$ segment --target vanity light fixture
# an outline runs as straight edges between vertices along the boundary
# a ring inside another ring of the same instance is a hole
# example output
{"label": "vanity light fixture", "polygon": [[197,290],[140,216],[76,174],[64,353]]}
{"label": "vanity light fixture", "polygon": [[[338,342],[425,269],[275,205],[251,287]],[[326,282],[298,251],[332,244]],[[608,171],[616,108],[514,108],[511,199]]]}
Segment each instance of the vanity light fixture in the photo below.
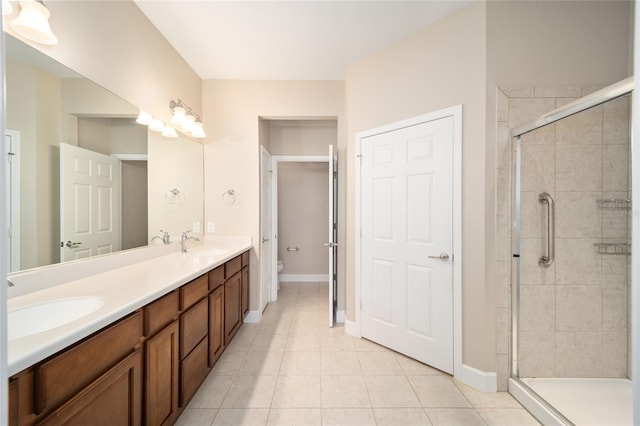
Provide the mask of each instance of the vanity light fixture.
{"label": "vanity light fixture", "polygon": [[9,23],[10,27],[17,33],[32,41],[43,44],[50,45],[55,45],[58,41],[51,29],[49,23],[50,12],[44,5],[41,0],[19,1],[21,10],[18,16]]}
{"label": "vanity light fixture", "polygon": [[175,128],[172,127],[167,125],[168,126],[165,126],[163,131],[162,132],[162,136],[170,138],[177,138],[178,136],[176,131]]}
{"label": "vanity light fixture", "polygon": [[149,125],[149,129],[158,132],[164,132],[165,128],[165,126],[163,122],[159,119],[154,119],[151,125]]}
{"label": "vanity light fixture", "polygon": [[171,100],[169,106],[172,116],[171,123],[180,129],[184,133],[196,138],[205,138],[206,136],[204,132],[202,122],[200,116],[181,100],[177,99],[178,100]]}
{"label": "vanity light fixture", "polygon": [[137,123],[142,125],[146,125],[148,126],[152,124],[154,119],[153,118],[150,114],[144,111],[140,110],[139,114],[136,120]]}
{"label": "vanity light fixture", "polygon": [[2,12],[3,16],[9,15],[13,12],[13,8],[8,0],[2,0]]}

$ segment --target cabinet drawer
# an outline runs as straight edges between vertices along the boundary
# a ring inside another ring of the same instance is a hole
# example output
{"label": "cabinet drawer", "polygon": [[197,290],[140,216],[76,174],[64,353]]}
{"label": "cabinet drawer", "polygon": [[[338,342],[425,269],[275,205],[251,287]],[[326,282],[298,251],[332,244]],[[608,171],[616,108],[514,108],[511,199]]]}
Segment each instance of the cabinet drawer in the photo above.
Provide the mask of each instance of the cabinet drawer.
{"label": "cabinet drawer", "polygon": [[247,252],[242,253],[241,258],[241,265],[243,268],[249,265],[249,251],[245,251]]}
{"label": "cabinet drawer", "polygon": [[144,317],[145,323],[144,332],[145,336],[151,336],[171,322],[177,319],[179,308],[179,295],[177,290],[168,294],[144,307]]}
{"label": "cabinet drawer", "polygon": [[212,291],[221,285],[223,285],[225,280],[224,265],[222,265],[214,269],[209,272],[209,290]]}
{"label": "cabinet drawer", "polygon": [[208,339],[204,338],[195,348],[181,363],[181,379],[180,406],[183,407],[189,402],[208,373]]}
{"label": "cabinet drawer", "polygon": [[140,343],[143,330],[142,312],[138,311],[97,333],[88,339],[42,363],[35,370],[35,410],[38,414],[61,403],[88,385],[131,352]]}
{"label": "cabinet drawer", "polygon": [[184,359],[194,348],[208,333],[208,299],[204,299],[180,316],[180,331],[179,335],[180,345],[180,359]]}
{"label": "cabinet drawer", "polygon": [[90,425],[95,426],[126,425],[142,425],[142,350],[138,349],[111,369],[69,401],[37,424],[49,426],[57,425],[76,426]]}
{"label": "cabinet drawer", "polygon": [[180,288],[180,309],[184,311],[204,297],[208,294],[208,278],[206,274],[200,277],[199,277],[187,284],[186,284]]}
{"label": "cabinet drawer", "polygon": [[225,279],[228,279],[241,270],[241,256],[237,256],[236,258],[230,260],[225,263]]}

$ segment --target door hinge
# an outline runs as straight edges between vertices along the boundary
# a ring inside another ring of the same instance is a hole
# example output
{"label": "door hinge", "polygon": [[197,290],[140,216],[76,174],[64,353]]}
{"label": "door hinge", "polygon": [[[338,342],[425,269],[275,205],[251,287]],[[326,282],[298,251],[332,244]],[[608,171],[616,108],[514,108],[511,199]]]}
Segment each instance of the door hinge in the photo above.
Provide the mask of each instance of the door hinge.
{"label": "door hinge", "polygon": [[13,160],[13,158],[15,155],[16,154],[12,152],[8,152],[7,155],[8,162],[11,164]]}

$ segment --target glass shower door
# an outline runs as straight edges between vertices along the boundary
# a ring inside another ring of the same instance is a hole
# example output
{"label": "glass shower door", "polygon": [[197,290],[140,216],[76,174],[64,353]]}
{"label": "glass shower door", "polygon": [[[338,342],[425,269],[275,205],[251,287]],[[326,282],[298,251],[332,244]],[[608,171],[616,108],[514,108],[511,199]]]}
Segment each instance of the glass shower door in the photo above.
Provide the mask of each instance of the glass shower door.
{"label": "glass shower door", "polygon": [[[512,289],[512,375],[572,423],[580,423],[581,416],[598,416],[597,410],[603,411],[609,419],[618,411],[615,404],[599,407],[603,390],[630,382],[630,320],[629,316],[631,212],[629,112],[630,97],[623,96],[514,138],[512,215],[515,226],[512,231],[513,272]],[[556,98],[556,108],[573,99]],[[583,400],[582,405],[565,399],[566,395]],[[596,388],[591,394],[588,390],[591,385]],[[593,397],[594,403],[584,403]]]}

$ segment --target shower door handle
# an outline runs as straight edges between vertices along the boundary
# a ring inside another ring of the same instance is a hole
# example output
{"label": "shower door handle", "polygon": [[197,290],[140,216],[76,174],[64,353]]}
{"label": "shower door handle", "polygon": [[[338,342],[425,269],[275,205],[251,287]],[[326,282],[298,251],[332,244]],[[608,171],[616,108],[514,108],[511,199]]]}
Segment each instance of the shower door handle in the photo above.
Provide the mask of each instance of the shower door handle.
{"label": "shower door handle", "polygon": [[537,262],[541,266],[548,267],[554,262],[555,256],[555,205],[553,199],[549,193],[544,192],[538,195],[538,201],[547,204],[547,246],[546,255],[542,255]]}

